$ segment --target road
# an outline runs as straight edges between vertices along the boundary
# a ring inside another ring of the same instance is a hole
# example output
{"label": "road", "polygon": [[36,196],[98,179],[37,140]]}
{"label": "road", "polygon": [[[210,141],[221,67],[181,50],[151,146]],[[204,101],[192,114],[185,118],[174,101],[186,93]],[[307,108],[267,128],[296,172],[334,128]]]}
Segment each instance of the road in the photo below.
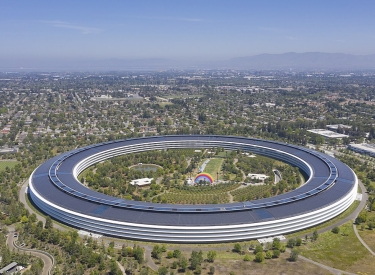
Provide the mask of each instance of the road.
{"label": "road", "polygon": [[[359,205],[354,212],[345,218],[331,225],[321,229],[317,232],[321,233],[332,230],[332,228],[342,225],[351,220],[354,222],[355,219],[363,208],[364,208],[368,198],[368,194],[364,192],[366,190],[363,184],[359,180],[359,185],[362,191],[362,199]],[[28,181],[25,181],[20,191],[20,200],[31,213],[36,213],[38,220],[45,222],[45,218],[38,213],[33,210],[26,202],[25,191],[27,187]],[[147,245],[141,244],[139,245],[145,249],[145,257],[147,264],[151,269],[156,270],[159,268],[154,262],[151,256],[151,252],[153,247],[152,245]],[[333,268],[311,260],[300,255],[301,260],[309,262],[323,268],[327,270],[333,274],[353,274],[348,272],[347,272]],[[109,242],[114,241],[116,246],[121,247],[123,243],[129,244],[129,241],[119,239],[115,239],[108,237],[103,236],[102,238],[105,244],[109,244]],[[213,247],[206,248],[202,247],[201,250],[226,250],[234,248],[224,245],[223,246],[212,248]],[[68,230],[67,228],[60,225],[54,222],[54,228],[64,231]],[[188,246],[184,247],[182,245],[179,249],[183,251],[191,251],[198,248],[193,248]],[[51,261],[46,255],[42,254],[32,254],[36,256],[41,255],[46,261]],[[359,239],[372,254],[373,252],[365,244],[361,238],[357,235]],[[13,235],[14,234],[9,234],[8,237]],[[43,273],[44,275],[49,273]]]}
{"label": "road", "polygon": [[281,174],[278,170],[274,169],[273,171],[275,178],[275,179],[274,183],[277,184],[280,180],[281,182],[282,178]]}
{"label": "road", "polygon": [[12,227],[8,227],[9,232],[8,235],[6,243],[10,250],[22,250],[26,251],[32,255],[38,257],[42,260],[44,264],[43,268],[42,273],[41,275],[49,275],[50,273],[51,268],[53,267],[53,263],[52,259],[45,254],[41,252],[31,249],[25,249],[16,247],[13,242],[17,240],[17,237],[14,237],[14,228]]}

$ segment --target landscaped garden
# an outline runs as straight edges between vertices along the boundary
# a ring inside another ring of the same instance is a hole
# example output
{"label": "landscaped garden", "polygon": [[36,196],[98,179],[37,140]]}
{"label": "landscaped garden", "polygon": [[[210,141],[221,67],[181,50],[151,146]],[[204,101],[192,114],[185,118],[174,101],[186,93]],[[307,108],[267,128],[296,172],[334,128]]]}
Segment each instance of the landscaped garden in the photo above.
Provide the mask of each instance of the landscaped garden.
{"label": "landscaped garden", "polygon": [[[103,193],[131,200],[147,201],[157,203],[188,204],[210,204],[227,203],[254,200],[280,194],[296,188],[301,184],[301,174],[298,168],[267,157],[251,155],[240,151],[226,151],[222,148],[217,148],[213,150],[173,149],[158,151],[151,151],[120,156],[94,165],[85,170],[78,178],[90,188]],[[144,186],[140,186],[129,184],[133,179],[152,178],[151,184]],[[210,175],[212,182],[193,180],[200,171]],[[283,176],[281,182],[275,183],[273,169],[278,169]],[[263,179],[248,177],[252,172],[265,177]]]}

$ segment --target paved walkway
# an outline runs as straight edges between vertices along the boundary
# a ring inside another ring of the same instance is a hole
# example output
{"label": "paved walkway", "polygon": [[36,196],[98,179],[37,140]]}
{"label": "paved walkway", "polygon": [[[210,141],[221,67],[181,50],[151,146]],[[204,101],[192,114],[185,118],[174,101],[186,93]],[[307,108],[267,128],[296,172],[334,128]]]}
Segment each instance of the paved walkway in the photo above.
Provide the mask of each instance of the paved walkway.
{"label": "paved walkway", "polygon": [[[355,219],[365,206],[368,198],[368,194],[364,192],[366,190],[363,184],[359,180],[359,185],[361,188],[363,196],[361,201],[357,208],[349,215],[345,218],[333,224],[317,231],[321,233],[332,230],[334,227],[342,225],[351,220],[354,222]],[[138,244],[145,249],[145,256],[146,262],[149,267],[154,270],[158,270],[158,267],[151,256],[151,252],[153,248],[153,245]],[[354,273],[351,273],[333,268],[314,261],[299,255],[299,259],[316,265],[327,270],[333,274],[347,274],[351,275]],[[20,200],[31,213],[35,213],[37,216],[37,218],[45,223],[45,218],[35,211],[26,203],[25,192],[28,182],[29,181],[25,181],[20,191]],[[107,244],[112,241],[115,241],[115,245],[121,247],[123,243],[128,244],[133,242],[124,240],[107,237],[103,236],[102,238],[105,244]],[[216,250],[230,250],[234,247],[226,245],[218,247],[204,247],[198,248],[203,251]],[[197,250],[197,247],[182,246],[178,248],[182,251],[188,251]],[[53,226],[57,229],[64,231],[68,230],[67,228],[60,225],[54,222]],[[356,232],[358,238],[365,247],[375,256],[374,252],[367,246]],[[174,246],[173,249],[177,249]]]}
{"label": "paved walkway", "polygon": [[357,228],[355,224],[353,222],[353,228],[356,235],[359,240],[370,253],[374,256],[375,256],[374,250],[373,252],[372,250],[363,240],[360,236],[357,230]]}
{"label": "paved walkway", "polygon": [[16,247],[14,243],[17,239],[17,237],[14,237],[14,228],[12,227],[8,227],[8,231],[9,231],[6,243],[8,247],[12,250],[22,250],[26,251],[32,255],[40,258],[43,262],[44,263],[41,275],[50,275],[50,272],[54,264],[53,257],[54,256],[47,256],[43,251],[31,249],[22,248],[17,246]]}
{"label": "paved walkway", "polygon": [[314,261],[300,255],[298,257],[299,260],[302,260],[318,266],[329,271],[331,273],[337,275],[345,274],[352,275],[359,275],[357,274],[348,272],[336,269],[322,264]]}
{"label": "paved walkway", "polygon": [[[353,223],[353,228],[356,235],[359,240],[368,251],[374,256],[375,256],[375,252],[368,246],[360,236],[359,234],[355,223]],[[363,184],[359,181],[362,192],[362,197],[361,204],[363,204],[361,210],[363,209],[368,199],[368,194],[365,192],[366,190]],[[354,219],[357,218],[357,217],[360,212],[360,210],[355,217]]]}
{"label": "paved walkway", "polygon": [[145,250],[145,259],[148,266],[155,271],[157,271],[159,267],[156,265],[151,255],[151,254],[153,247],[149,246],[145,246],[147,245],[143,246],[143,247]]}

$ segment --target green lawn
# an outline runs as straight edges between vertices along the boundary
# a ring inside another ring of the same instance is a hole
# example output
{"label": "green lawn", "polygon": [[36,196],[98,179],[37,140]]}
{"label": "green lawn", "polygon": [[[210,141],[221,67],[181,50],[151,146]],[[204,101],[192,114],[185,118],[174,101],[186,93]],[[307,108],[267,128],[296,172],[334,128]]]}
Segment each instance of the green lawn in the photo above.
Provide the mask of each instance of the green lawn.
{"label": "green lawn", "polygon": [[204,172],[209,174],[216,180],[217,175],[218,171],[220,173],[222,165],[222,164],[224,160],[223,158],[212,158],[214,159],[210,159],[210,160],[206,166],[204,170]]}
{"label": "green lawn", "polygon": [[193,94],[191,95],[167,95],[162,97],[165,98],[170,99],[183,98],[181,99],[190,98],[199,98],[204,96],[200,94]]}
{"label": "green lawn", "polygon": [[158,102],[158,105],[161,107],[165,107],[167,105],[173,105],[173,103],[171,102]]}
{"label": "green lawn", "polygon": [[[357,225],[357,230],[359,234],[361,237],[370,248],[374,251],[375,251],[375,230],[373,229],[370,230],[368,227],[367,223],[363,223],[359,225]],[[374,221],[375,219],[375,211],[370,211],[372,212],[367,212],[367,221]],[[364,228],[361,227],[364,226]]]}
{"label": "green lawn", "polygon": [[15,167],[15,166],[18,162],[19,161],[8,160],[4,160],[6,161],[1,160],[0,163],[0,172],[5,170],[7,166],[8,167],[11,168]]}
{"label": "green lawn", "polygon": [[300,247],[301,255],[323,264],[339,269],[355,273],[359,272],[371,274],[375,269],[375,263],[372,256],[360,242],[355,235],[353,228],[352,221],[350,221],[340,227],[340,231],[339,234],[335,234],[330,231],[320,234],[317,241],[309,243]]}

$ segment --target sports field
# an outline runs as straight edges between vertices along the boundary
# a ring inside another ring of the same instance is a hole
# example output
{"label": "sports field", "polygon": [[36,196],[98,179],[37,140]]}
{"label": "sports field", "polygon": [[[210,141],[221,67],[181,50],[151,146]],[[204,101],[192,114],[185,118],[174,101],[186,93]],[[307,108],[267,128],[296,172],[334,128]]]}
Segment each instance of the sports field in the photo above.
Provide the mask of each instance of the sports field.
{"label": "sports field", "polygon": [[19,161],[7,160],[0,160],[0,172],[5,170],[7,168],[5,167],[13,168],[18,162]]}

